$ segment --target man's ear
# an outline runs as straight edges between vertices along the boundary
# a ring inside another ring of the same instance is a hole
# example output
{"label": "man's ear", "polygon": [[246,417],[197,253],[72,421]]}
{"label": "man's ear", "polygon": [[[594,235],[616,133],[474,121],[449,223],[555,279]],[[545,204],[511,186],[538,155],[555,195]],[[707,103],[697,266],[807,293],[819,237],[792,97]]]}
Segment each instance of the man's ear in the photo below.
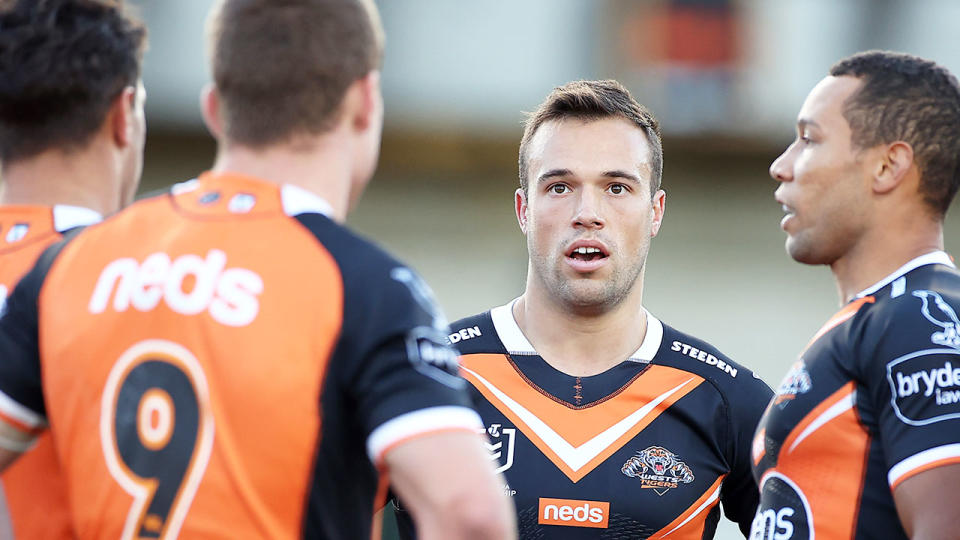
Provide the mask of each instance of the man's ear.
{"label": "man's ear", "polygon": [[525,234],[527,233],[527,225],[528,217],[527,212],[528,210],[526,192],[522,187],[515,190],[515,211],[521,231]]}
{"label": "man's ear", "polygon": [[352,86],[347,93],[347,98],[343,101],[348,107],[347,113],[351,118],[352,126],[358,131],[365,131],[377,122],[379,111],[382,106],[382,98],[380,84],[380,71],[372,70],[368,74],[354,82]]}
{"label": "man's ear", "polygon": [[888,193],[903,182],[914,165],[914,153],[910,144],[903,141],[898,141],[885,146],[879,154],[873,177],[873,192],[880,194]]}
{"label": "man's ear", "polygon": [[220,108],[219,94],[214,83],[207,83],[201,91],[200,100],[200,106],[203,119],[207,128],[215,139],[221,139],[223,132],[223,126]]}
{"label": "man's ear", "polygon": [[112,134],[113,141],[120,147],[125,147],[134,143],[135,132],[134,119],[137,95],[137,88],[134,86],[126,86],[111,104],[108,110],[108,121]]}
{"label": "man's ear", "polygon": [[661,227],[665,211],[665,205],[666,193],[663,189],[657,190],[652,199],[652,209],[651,238],[657,235]]}

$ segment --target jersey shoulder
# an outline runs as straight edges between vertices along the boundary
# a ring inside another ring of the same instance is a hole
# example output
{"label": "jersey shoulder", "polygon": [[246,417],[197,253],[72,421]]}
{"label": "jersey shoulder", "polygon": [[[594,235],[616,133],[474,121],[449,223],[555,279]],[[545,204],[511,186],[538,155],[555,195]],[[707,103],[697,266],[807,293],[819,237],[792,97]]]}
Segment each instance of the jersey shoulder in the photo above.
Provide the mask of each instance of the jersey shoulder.
{"label": "jersey shoulder", "polygon": [[482,313],[460,319],[450,325],[450,332],[448,336],[448,342],[457,348],[461,354],[504,354],[508,353],[500,339],[489,310]]}
{"label": "jersey shoulder", "polygon": [[332,257],[339,269],[343,283],[345,324],[370,329],[372,335],[395,331],[401,328],[425,327],[446,334],[448,328],[446,319],[435,300],[432,290],[415,271],[370,241],[319,213],[304,213],[293,218],[311,232],[320,244]]}
{"label": "jersey shoulder", "polygon": [[695,374],[711,382],[726,399],[733,401],[744,399],[755,401],[769,400],[772,395],[772,391],[767,384],[748,368],[733,360],[706,341],[663,324],[663,342],[654,360],[656,364],[664,365],[684,370]]}
{"label": "jersey shoulder", "polygon": [[914,270],[878,290],[862,300],[863,305],[851,322],[844,337],[854,348],[862,370],[875,371],[877,366],[916,357],[919,352],[942,350],[960,352],[960,271],[944,265],[928,265]]}

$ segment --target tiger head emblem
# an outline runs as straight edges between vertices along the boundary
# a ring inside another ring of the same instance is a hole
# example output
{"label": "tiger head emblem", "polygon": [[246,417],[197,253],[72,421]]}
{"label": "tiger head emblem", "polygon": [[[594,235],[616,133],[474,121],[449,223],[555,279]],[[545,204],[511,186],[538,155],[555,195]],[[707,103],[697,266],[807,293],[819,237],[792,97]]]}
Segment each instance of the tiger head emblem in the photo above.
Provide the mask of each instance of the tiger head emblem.
{"label": "tiger head emblem", "polygon": [[649,473],[659,476],[670,476],[683,483],[689,483],[694,480],[694,476],[689,466],[678,460],[676,455],[665,448],[660,446],[651,446],[639,452],[628,460],[621,469],[626,476],[635,477]]}

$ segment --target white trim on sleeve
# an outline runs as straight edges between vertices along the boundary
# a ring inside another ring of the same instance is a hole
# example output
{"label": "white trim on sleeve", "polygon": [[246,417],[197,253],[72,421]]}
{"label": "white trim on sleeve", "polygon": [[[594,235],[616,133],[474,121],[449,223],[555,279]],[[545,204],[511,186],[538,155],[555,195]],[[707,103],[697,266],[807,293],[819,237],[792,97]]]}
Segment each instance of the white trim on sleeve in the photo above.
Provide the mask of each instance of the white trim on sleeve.
{"label": "white trim on sleeve", "polygon": [[483,428],[482,420],[474,410],[461,406],[436,406],[405,413],[390,420],[377,427],[369,436],[366,443],[368,456],[375,465],[381,460],[385,451],[395,444],[403,440],[437,431],[449,429],[463,429],[480,432]]}
{"label": "white trim on sleeve", "polygon": [[33,429],[46,426],[46,421],[44,417],[16,401],[1,391],[0,392],[0,412],[9,417],[27,426],[28,428]]}
{"label": "white trim on sleeve", "polygon": [[922,451],[899,462],[890,469],[888,475],[888,484],[892,487],[904,477],[914,471],[931,463],[946,459],[955,458],[960,459],[960,443],[954,443],[941,446]]}

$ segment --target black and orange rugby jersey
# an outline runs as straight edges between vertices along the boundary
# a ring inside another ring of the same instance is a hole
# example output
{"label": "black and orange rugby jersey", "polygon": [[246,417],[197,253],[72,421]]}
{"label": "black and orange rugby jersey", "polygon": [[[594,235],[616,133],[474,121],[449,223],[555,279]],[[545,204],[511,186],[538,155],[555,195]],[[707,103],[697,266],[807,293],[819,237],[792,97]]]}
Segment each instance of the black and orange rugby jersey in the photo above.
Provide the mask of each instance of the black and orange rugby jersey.
{"label": "black and orange rugby jersey", "polygon": [[782,381],[758,428],[754,444],[754,472],[761,489],[761,501],[750,538],[763,539],[887,539],[908,538],[897,516],[892,491],[907,477],[939,466],[960,462],[960,298],[960,275],[945,252],[936,252],[917,258],[860,294],[836,314],[818,332]]}
{"label": "black and orange rugby jersey", "polygon": [[79,538],[303,538],[369,539],[378,486],[385,494],[384,454],[410,438],[450,428],[476,431],[481,425],[456,372],[456,352],[445,343],[447,329],[427,288],[411,270],[327,217],[329,204],[303,189],[230,174],[207,174],[164,195],[141,201],[113,217],[51,247],[15,290],[0,321],[0,412],[29,431],[49,423],[68,484],[74,528]]}
{"label": "black and orange rugby jersey", "polygon": [[[0,477],[15,539],[53,539],[72,538],[66,490],[50,434],[43,433],[27,454],[6,470]],[[0,307],[21,277],[31,268],[45,248],[59,240],[65,231],[100,221],[100,215],[90,209],[66,205],[44,206],[12,206],[0,206]]]}
{"label": "black and orange rugby jersey", "polygon": [[[453,324],[450,339],[461,351],[461,373],[471,385],[471,395],[486,427],[492,459],[496,459],[508,483],[502,489],[515,502],[521,539],[712,538],[723,506],[725,514],[747,532],[756,509],[759,494],[750,469],[750,444],[754,429],[772,392],[764,382],[705,342],[675,330],[647,313],[647,331],[641,347],[627,360],[598,376],[571,377],[551,367],[537,354],[512,317],[512,303]],[[401,527],[410,535],[409,517],[400,511]]]}

